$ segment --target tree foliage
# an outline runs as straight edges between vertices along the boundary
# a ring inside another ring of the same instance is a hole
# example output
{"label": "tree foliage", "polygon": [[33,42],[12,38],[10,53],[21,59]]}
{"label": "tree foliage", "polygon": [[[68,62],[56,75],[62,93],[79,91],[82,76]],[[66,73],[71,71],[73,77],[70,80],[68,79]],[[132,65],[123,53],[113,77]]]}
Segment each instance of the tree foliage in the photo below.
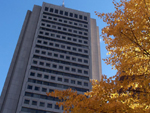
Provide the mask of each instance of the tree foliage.
{"label": "tree foliage", "polygon": [[107,26],[102,29],[102,36],[104,41],[107,45],[106,47],[109,56],[104,60],[107,64],[111,64],[113,68],[117,68],[118,72],[114,77],[107,78],[104,74],[101,80],[102,81],[92,80],[92,89],[90,92],[86,92],[85,95],[77,94],[77,92],[70,89],[64,91],[60,91],[56,90],[52,93],[46,94],[58,97],[63,101],[58,103],[59,105],[64,107],[64,111],[68,111],[68,113],[70,109],[73,113],[128,113],[145,113],[145,112],[149,113],[150,111],[149,107],[150,103],[150,89],[149,85],[150,81],[150,25],[150,0],[120,0],[120,2],[113,1],[116,10],[112,13],[100,13],[96,12],[97,16],[103,19],[103,21],[107,23]]}

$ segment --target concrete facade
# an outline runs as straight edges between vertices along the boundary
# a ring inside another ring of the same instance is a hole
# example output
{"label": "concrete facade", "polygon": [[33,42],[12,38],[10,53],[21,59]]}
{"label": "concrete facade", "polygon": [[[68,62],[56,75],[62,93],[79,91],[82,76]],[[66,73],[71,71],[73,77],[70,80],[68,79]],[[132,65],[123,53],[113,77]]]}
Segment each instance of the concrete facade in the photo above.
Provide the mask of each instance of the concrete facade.
{"label": "concrete facade", "polygon": [[23,25],[10,67],[7,76],[0,99],[0,113],[59,113],[63,112],[62,107],[59,108],[56,103],[59,99],[52,97],[47,97],[45,92],[50,92],[56,89],[60,90],[64,90],[70,88],[76,90],[82,94],[87,91],[90,91],[91,87],[89,80],[92,79],[101,79],[101,69],[99,37],[98,28],[96,25],[96,19],[91,19],[89,13],[79,11],[67,8],[46,3],[43,3],[42,7],[35,5],[32,12],[28,11]]}

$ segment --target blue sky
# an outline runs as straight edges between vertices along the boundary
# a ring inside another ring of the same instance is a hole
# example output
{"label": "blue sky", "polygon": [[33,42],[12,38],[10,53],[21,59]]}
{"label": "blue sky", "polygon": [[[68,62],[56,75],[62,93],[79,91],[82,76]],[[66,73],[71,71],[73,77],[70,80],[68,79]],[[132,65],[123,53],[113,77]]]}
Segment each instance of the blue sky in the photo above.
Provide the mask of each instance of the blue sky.
{"label": "blue sky", "polygon": [[[30,0],[0,0],[0,71],[0,95],[6,78],[7,74],[13,55],[20,33],[24,20],[27,10],[32,10],[34,4],[37,5],[41,6],[43,2],[45,2],[57,5],[62,5],[62,1],[64,0]],[[108,12],[112,12],[114,11],[114,7],[112,3],[112,0],[65,0],[65,7],[74,9],[86,12],[88,12],[91,14],[91,18],[93,18],[97,20],[97,26],[99,26],[99,32],[101,35],[101,29],[107,25],[99,18],[95,15],[95,11],[107,13]],[[108,77],[112,76],[116,74],[116,71],[111,69],[111,66],[105,64],[103,60],[102,62],[102,74],[104,74],[108,76]],[[106,52],[107,54],[107,50],[105,48],[106,45],[104,43],[101,38],[100,46],[101,48],[101,57],[102,59],[107,57]]]}

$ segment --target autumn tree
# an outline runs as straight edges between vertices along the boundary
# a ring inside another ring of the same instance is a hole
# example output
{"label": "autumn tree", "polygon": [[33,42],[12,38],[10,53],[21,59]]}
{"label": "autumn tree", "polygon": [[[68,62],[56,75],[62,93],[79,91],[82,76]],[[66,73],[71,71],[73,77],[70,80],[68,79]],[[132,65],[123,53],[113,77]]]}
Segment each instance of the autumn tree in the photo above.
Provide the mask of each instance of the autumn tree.
{"label": "autumn tree", "polygon": [[[102,13],[96,12],[96,15],[102,19],[108,25],[102,29],[102,36],[104,41],[107,45],[106,47],[109,56],[103,60],[108,64],[113,65],[111,66],[119,71],[116,76],[108,78],[104,75],[100,81],[92,80],[92,91],[84,93],[85,95],[78,94],[74,91],[70,89],[63,91],[56,91],[48,95],[56,96],[63,101],[58,104],[64,106],[64,110],[69,112],[70,110],[74,113],[86,113],[84,112],[91,113],[121,113],[125,112],[128,113],[132,112],[141,113],[145,112],[149,113],[150,97],[150,89],[149,85],[150,81],[150,25],[150,0],[120,0],[120,2],[113,1],[114,6],[116,10],[112,13]],[[126,77],[122,80],[119,78]]]}

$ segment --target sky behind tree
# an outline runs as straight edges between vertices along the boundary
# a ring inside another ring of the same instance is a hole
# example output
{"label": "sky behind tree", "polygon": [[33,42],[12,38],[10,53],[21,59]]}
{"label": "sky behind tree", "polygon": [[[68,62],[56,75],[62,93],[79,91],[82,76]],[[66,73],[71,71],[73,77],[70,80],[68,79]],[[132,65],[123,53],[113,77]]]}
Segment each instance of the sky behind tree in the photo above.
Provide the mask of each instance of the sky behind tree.
{"label": "sky behind tree", "polygon": [[[33,6],[36,5],[42,6],[43,1],[44,2],[52,4],[61,6],[63,2],[63,0],[0,0],[0,16],[1,14],[0,23],[0,48],[0,71],[1,69],[0,78],[0,95],[6,78],[7,74],[11,61],[20,33],[26,14],[27,10],[31,10],[32,11]],[[97,25],[99,28],[99,34],[101,34],[101,29],[107,25],[101,20],[101,19],[96,16],[94,12],[97,11],[102,13],[102,12],[106,13],[108,12],[112,12],[116,9],[114,9],[114,5],[112,4],[112,0],[65,0],[65,7],[81,11],[88,12],[91,14],[91,18],[92,18],[96,19],[97,23]],[[101,61],[102,67],[102,74],[104,74],[108,76],[108,77],[112,76],[116,74],[116,70],[112,70],[110,64],[109,66],[104,63],[104,61]],[[107,50],[105,49],[105,45],[106,46],[102,40],[101,36],[100,38],[100,43],[101,55],[101,59],[103,59],[107,57],[106,52],[107,54]]]}

